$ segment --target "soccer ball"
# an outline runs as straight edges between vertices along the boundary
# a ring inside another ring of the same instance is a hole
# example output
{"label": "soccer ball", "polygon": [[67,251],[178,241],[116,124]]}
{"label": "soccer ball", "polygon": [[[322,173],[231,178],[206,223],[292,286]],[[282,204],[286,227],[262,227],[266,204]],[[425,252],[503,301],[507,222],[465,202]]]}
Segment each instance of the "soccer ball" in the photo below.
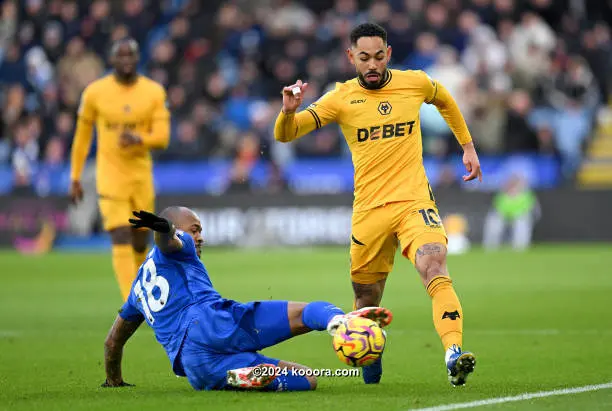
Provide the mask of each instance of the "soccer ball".
{"label": "soccer ball", "polygon": [[346,364],[355,367],[361,367],[369,365],[373,363],[381,356],[385,346],[386,340],[386,335],[382,329],[374,321],[360,317],[354,317],[339,326],[333,340],[333,347],[339,359]]}

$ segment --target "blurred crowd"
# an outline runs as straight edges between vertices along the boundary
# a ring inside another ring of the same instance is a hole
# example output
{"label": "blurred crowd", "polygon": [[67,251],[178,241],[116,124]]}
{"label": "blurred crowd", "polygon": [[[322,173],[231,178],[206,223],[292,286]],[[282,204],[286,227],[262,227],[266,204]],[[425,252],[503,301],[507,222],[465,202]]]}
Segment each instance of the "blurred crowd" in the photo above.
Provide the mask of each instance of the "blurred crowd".
{"label": "blurred crowd", "polygon": [[[156,154],[159,160],[201,160],[205,158],[234,158],[234,180],[240,182],[259,158],[271,159],[278,168],[300,157],[335,158],[349,154],[337,127],[327,127],[292,145],[272,144],[272,125],[281,105],[280,89],[300,78],[309,82],[305,106],[338,82],[356,75],[344,54],[352,25],[375,20],[388,30],[389,44],[393,47],[392,68],[424,70],[445,85],[457,99],[482,154],[535,152],[559,155],[563,160],[565,174],[570,178],[580,163],[583,146],[592,132],[595,111],[608,100],[612,57],[609,23],[612,19],[611,2],[579,0],[225,0],[3,0],[1,5],[0,34],[0,163],[13,164],[17,180],[27,180],[34,166],[52,169],[62,167],[68,158],[79,97],[84,87],[109,69],[106,56],[111,41],[130,35],[140,43],[142,51],[141,72],[166,86],[173,118],[170,149]],[[424,106],[421,113],[425,154],[442,157],[457,151],[458,147],[435,107]]]}

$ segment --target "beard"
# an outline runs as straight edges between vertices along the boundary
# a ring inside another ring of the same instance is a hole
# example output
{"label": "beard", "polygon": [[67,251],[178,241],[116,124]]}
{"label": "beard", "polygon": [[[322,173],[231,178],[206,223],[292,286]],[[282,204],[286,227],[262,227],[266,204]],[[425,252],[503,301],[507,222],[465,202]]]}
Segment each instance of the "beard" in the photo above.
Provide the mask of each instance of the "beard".
{"label": "beard", "polygon": [[[388,72],[386,68],[385,68],[382,74],[377,72],[372,71],[365,73],[365,75],[358,71],[358,77],[361,84],[367,89],[378,89],[386,80],[388,76]],[[378,80],[374,82],[367,80],[366,77],[369,74],[378,74]]]}

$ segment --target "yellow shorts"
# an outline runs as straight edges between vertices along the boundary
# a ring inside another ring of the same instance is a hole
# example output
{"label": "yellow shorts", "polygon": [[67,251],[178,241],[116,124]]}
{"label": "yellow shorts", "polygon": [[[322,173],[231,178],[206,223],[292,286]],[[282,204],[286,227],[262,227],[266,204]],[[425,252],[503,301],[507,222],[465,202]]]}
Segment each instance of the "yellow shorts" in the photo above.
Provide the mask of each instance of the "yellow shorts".
{"label": "yellow shorts", "polygon": [[438,243],[447,244],[447,236],[438,213],[435,202],[430,200],[420,200],[389,203],[373,209],[353,213],[352,222],[352,231],[350,252],[351,262],[351,278],[353,282],[363,284],[371,284],[386,278],[393,267],[395,254],[399,243],[403,255],[415,263],[415,255],[418,248],[429,243]]}
{"label": "yellow shorts", "polygon": [[104,231],[109,231],[119,227],[130,226],[128,220],[133,217],[132,211],[137,210],[142,210],[154,212],[155,204],[155,195],[153,182],[129,186],[122,186],[122,190],[115,195],[100,193],[98,203],[103,222]]}

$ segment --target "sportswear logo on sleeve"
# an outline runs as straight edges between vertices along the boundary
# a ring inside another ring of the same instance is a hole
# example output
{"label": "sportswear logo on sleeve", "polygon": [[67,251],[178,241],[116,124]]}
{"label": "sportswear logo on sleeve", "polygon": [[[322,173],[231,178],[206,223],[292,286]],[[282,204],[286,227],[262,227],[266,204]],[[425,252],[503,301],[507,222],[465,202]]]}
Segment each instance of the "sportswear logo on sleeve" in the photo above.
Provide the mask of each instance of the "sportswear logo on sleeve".
{"label": "sportswear logo on sleeve", "polygon": [[448,318],[454,321],[455,320],[458,318],[460,318],[460,315],[456,309],[455,311],[448,313],[450,312],[445,311],[442,317],[442,319]]}
{"label": "sportswear logo on sleeve", "polygon": [[379,103],[378,108],[379,113],[383,115],[389,115],[391,112],[392,108],[391,104],[387,101],[383,101]]}
{"label": "sportswear logo on sleeve", "polygon": [[129,105],[125,105],[123,109],[124,109],[124,112],[129,113],[131,111],[131,107]]}
{"label": "sportswear logo on sleeve", "polygon": [[353,236],[352,234],[351,239],[355,244],[359,245],[364,246],[365,244],[356,239],[354,235]]}

